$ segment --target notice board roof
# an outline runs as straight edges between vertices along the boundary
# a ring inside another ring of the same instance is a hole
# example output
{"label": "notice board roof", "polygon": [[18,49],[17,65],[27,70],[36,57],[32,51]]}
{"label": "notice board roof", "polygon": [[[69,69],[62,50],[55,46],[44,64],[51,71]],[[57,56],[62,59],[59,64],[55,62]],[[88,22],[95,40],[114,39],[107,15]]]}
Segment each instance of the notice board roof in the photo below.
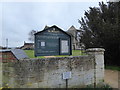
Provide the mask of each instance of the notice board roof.
{"label": "notice board roof", "polygon": [[43,32],[52,28],[56,28],[60,30],[62,32],[70,36],[71,38],[71,35],[58,27],[55,25],[52,26],[44,29],[43,30],[36,33],[33,35],[36,35]]}

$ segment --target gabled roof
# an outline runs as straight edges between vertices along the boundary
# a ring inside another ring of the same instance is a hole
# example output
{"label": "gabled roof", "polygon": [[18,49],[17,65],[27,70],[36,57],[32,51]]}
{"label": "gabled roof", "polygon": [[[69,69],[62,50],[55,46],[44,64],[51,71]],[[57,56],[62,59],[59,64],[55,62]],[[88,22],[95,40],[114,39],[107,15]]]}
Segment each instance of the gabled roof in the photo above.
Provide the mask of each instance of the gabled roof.
{"label": "gabled roof", "polygon": [[4,50],[0,50],[0,52],[12,52],[15,57],[19,60],[20,59],[28,58],[28,57],[25,52],[21,49],[6,49]]}
{"label": "gabled roof", "polygon": [[47,28],[48,29],[43,29],[43,30],[38,32],[33,35],[35,35],[39,33],[41,33],[47,30],[52,28],[56,28],[60,30],[62,32],[70,36],[71,38],[71,35],[61,29],[55,25],[52,26]]}
{"label": "gabled roof", "polygon": [[73,25],[67,30],[76,30],[76,29]]}
{"label": "gabled roof", "polygon": [[70,31],[82,32],[82,30],[81,29],[77,29],[72,25],[68,30],[68,31],[72,30]]}
{"label": "gabled roof", "polygon": [[46,29],[50,27],[46,25],[44,29]]}

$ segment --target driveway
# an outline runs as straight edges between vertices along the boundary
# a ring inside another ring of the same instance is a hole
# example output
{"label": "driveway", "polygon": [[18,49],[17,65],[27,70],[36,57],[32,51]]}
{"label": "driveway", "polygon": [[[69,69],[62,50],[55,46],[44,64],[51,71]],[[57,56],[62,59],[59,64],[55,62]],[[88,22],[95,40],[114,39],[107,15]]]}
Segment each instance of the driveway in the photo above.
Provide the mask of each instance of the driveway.
{"label": "driveway", "polygon": [[120,71],[112,70],[105,70],[105,78],[104,76],[105,83],[109,84],[112,88],[120,88]]}

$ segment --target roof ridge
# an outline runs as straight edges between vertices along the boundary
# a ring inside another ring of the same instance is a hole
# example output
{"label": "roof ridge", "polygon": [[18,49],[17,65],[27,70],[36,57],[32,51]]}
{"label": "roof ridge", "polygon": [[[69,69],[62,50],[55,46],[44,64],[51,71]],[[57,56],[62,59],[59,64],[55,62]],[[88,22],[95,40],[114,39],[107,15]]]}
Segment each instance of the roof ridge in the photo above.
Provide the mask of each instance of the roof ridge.
{"label": "roof ridge", "polygon": [[73,25],[67,30],[76,30],[75,26]]}

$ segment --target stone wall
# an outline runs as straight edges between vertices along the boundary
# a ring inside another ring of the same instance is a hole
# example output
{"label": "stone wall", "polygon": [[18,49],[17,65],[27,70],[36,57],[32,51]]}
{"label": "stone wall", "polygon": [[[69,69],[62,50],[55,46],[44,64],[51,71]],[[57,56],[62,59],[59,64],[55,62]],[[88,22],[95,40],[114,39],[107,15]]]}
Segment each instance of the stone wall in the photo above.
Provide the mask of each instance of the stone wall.
{"label": "stone wall", "polygon": [[66,80],[63,79],[63,73],[66,72],[71,72],[71,79],[70,77],[67,81],[67,86],[68,88],[81,87],[92,84],[95,85],[98,83],[103,81],[104,73],[104,51],[103,49],[87,49],[88,55],[81,56],[57,57],[53,58],[35,59],[27,59],[19,60],[18,62],[10,63],[4,63],[3,66],[3,87],[7,82],[8,86],[15,88],[65,88],[66,86]]}

